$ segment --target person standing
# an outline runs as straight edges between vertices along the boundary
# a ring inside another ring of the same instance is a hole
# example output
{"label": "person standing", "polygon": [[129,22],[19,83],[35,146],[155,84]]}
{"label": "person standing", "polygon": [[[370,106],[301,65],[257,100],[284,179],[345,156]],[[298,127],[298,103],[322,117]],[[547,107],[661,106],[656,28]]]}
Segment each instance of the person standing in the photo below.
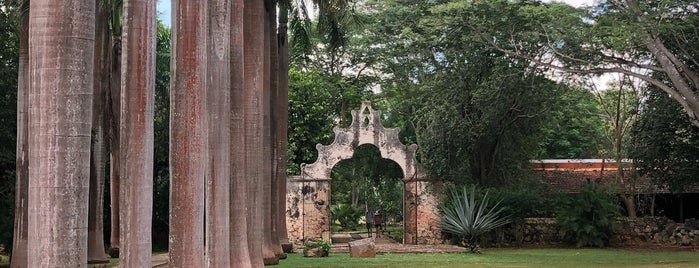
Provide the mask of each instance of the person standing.
{"label": "person standing", "polygon": [[371,231],[373,223],[373,216],[369,209],[367,208],[365,212],[365,218],[368,237],[372,237],[372,233]]}
{"label": "person standing", "polygon": [[382,225],[382,221],[381,216],[378,210],[377,210],[373,216],[373,221],[376,228],[376,237],[379,238],[381,237]]}

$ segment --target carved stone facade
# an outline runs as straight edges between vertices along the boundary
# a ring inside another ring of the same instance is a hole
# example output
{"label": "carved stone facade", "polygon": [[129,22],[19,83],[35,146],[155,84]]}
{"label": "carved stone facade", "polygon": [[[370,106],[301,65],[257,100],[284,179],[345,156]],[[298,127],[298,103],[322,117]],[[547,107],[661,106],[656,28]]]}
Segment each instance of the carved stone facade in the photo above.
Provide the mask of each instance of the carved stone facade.
{"label": "carved stone facade", "polygon": [[330,175],[333,167],[342,160],[352,158],[355,149],[362,144],[372,144],[378,148],[383,158],[396,162],[402,169],[405,183],[404,200],[404,244],[428,244],[443,243],[439,229],[439,216],[437,208],[442,192],[441,184],[428,181],[421,166],[416,161],[415,156],[417,145],[403,145],[398,138],[399,128],[384,128],[381,122],[381,112],[372,108],[370,102],[364,102],[359,110],[352,110],[352,122],[349,128],[334,127],[335,139],[330,145],[317,144],[318,158],[313,164],[301,164],[301,176],[289,177],[287,184],[287,225],[291,242],[298,244],[310,239],[330,239],[330,225],[331,221],[330,204]]}

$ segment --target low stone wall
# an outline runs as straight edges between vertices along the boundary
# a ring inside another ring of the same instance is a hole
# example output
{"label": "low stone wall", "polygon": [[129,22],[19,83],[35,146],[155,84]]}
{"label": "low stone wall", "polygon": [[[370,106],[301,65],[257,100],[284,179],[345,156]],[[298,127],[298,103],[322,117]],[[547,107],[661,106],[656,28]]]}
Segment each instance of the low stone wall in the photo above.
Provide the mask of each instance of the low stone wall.
{"label": "low stone wall", "polygon": [[689,219],[682,223],[677,223],[664,217],[646,217],[642,218],[632,219],[625,218],[621,219],[621,228],[612,239],[612,244],[628,245],[632,245],[640,243],[650,243],[667,246],[696,246],[699,241],[699,222],[695,219]]}
{"label": "low stone wall", "polygon": [[[699,243],[699,221],[691,218],[684,223],[677,223],[665,217],[644,217],[635,219],[619,218],[619,228],[610,240],[611,246],[634,246],[651,245],[676,247],[695,246]],[[524,222],[509,228],[503,228],[486,238],[485,245],[492,246],[540,245],[558,244],[563,242],[564,233],[558,228],[555,218],[527,218]]]}

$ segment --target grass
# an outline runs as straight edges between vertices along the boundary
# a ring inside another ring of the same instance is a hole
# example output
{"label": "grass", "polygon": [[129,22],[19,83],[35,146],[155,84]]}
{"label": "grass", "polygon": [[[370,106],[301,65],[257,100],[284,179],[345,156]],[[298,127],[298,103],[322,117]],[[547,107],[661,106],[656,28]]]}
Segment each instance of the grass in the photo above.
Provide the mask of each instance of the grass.
{"label": "grass", "polygon": [[482,255],[468,254],[381,254],[374,258],[350,258],[348,253],[331,253],[329,258],[305,258],[300,254],[289,254],[287,259],[281,261],[279,267],[418,267],[422,268],[429,267],[543,267],[599,267],[603,268],[622,267],[637,267],[646,268],[657,267],[668,268],[699,267],[699,254],[691,252],[611,249],[486,249]]}

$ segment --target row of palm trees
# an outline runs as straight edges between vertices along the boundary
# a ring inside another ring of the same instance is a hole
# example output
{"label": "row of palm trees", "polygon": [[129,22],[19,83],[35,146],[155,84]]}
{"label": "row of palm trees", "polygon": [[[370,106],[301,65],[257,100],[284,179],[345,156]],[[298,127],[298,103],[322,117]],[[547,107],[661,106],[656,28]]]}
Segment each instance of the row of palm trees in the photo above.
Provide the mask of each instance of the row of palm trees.
{"label": "row of palm trees", "polygon": [[[20,58],[18,100],[17,191],[13,267],[84,267],[88,261],[106,261],[101,221],[107,157],[109,161],[111,208],[111,247],[119,250],[122,267],[149,267],[151,263],[151,219],[152,215],[156,17],[156,0],[94,0],[35,0],[20,2]],[[173,0],[170,106],[170,230],[169,245],[170,267],[257,267],[276,263],[285,256],[281,245],[288,243],[285,221],[286,145],[288,86],[287,3],[265,0]],[[277,4],[283,13],[277,26]]]}

